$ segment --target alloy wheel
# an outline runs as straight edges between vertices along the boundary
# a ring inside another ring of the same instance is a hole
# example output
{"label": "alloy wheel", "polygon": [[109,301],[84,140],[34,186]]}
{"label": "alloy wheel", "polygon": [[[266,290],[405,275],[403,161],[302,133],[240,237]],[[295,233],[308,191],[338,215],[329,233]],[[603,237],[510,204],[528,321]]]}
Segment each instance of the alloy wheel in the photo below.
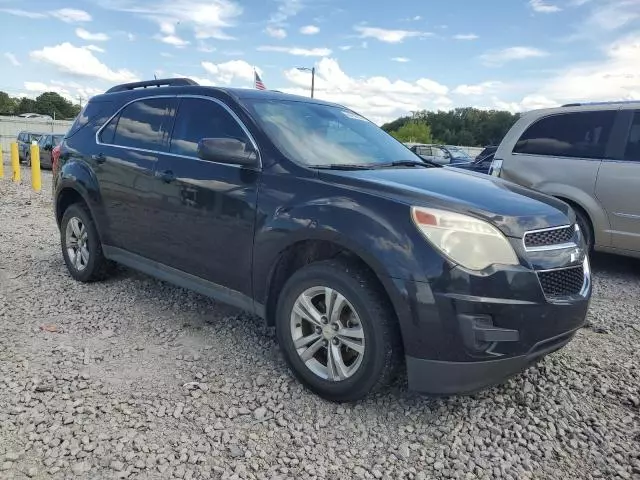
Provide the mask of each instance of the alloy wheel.
{"label": "alloy wheel", "polygon": [[77,217],[71,217],[67,223],[65,235],[65,245],[70,263],[78,272],[85,270],[88,264],[90,257],[90,253],[88,247],[88,231],[82,220]]}
{"label": "alloy wheel", "polygon": [[361,366],[365,351],[365,333],[359,317],[351,303],[340,292],[328,287],[319,286],[309,288],[299,295],[294,304],[290,320],[290,330],[295,349],[307,368],[319,377],[332,382],[338,382],[352,377]]}

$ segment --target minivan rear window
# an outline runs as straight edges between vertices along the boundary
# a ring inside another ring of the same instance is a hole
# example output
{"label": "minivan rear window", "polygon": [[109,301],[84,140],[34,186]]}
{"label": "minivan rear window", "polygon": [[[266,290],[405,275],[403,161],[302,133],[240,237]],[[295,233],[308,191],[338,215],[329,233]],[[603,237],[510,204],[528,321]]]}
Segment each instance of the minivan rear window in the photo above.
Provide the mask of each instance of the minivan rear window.
{"label": "minivan rear window", "polygon": [[513,153],[565,157],[591,158],[595,159],[604,157],[607,144],[616,113],[613,109],[608,111],[575,112],[558,114],[540,119],[525,130],[513,149]]}

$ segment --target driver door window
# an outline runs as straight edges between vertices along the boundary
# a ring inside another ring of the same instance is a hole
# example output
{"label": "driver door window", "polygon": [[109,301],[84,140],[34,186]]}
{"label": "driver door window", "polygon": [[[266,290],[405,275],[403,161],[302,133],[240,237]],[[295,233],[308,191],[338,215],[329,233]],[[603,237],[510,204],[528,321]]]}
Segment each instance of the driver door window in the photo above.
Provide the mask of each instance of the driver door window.
{"label": "driver door window", "polygon": [[250,141],[242,128],[224,107],[213,101],[197,98],[183,98],[179,106],[171,140],[170,153],[197,158],[197,148],[199,141],[205,138],[230,138],[239,140],[249,145]]}

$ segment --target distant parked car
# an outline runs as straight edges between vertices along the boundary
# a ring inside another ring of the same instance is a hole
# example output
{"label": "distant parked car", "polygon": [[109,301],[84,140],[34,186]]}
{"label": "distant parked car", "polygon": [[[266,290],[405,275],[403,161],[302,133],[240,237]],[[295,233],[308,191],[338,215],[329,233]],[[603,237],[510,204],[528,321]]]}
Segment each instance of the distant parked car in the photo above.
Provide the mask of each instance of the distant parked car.
{"label": "distant parked car", "polygon": [[560,107],[529,112],[523,115],[509,131],[498,148],[492,167],[492,174],[521,185],[556,197],[571,205],[576,213],[579,225],[589,249],[640,257],[640,203],[638,194],[640,190],[640,101],[628,102],[607,102],[567,105]]}
{"label": "distant parked car", "polygon": [[441,165],[449,165],[461,163],[471,163],[474,159],[459,147],[443,145],[421,144],[405,144],[412,151],[422,158],[431,162]]}
{"label": "distant parked car", "polygon": [[30,147],[33,141],[38,141],[43,134],[42,133],[38,133],[26,131],[23,131],[18,134],[17,138],[18,150],[19,161],[22,162],[26,159],[27,154],[30,150]]}
{"label": "distant parked car", "polygon": [[486,174],[488,174],[490,170],[495,154],[495,153],[490,153],[484,157],[477,157],[473,162],[469,163],[459,163],[451,164],[451,167],[459,168],[476,172]]}
{"label": "distant parked car", "polygon": [[25,113],[18,115],[18,117],[23,118],[34,118],[41,119],[52,120],[52,117],[50,115],[34,113]]}
{"label": "distant parked car", "polygon": [[[54,148],[60,144],[64,136],[63,134],[47,134],[41,136],[38,142],[40,157],[40,162],[41,168],[51,169],[53,165],[52,158],[52,152]],[[31,167],[31,159],[30,148],[26,155],[26,165]]]}

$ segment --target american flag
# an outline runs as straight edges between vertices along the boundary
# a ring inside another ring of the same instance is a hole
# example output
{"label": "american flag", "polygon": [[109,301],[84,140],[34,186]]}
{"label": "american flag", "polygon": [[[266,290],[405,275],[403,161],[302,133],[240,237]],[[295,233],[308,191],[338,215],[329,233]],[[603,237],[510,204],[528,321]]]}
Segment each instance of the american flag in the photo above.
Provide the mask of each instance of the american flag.
{"label": "american flag", "polygon": [[260,90],[264,90],[266,89],[264,84],[261,79],[258,73],[254,69],[254,84],[256,89]]}

